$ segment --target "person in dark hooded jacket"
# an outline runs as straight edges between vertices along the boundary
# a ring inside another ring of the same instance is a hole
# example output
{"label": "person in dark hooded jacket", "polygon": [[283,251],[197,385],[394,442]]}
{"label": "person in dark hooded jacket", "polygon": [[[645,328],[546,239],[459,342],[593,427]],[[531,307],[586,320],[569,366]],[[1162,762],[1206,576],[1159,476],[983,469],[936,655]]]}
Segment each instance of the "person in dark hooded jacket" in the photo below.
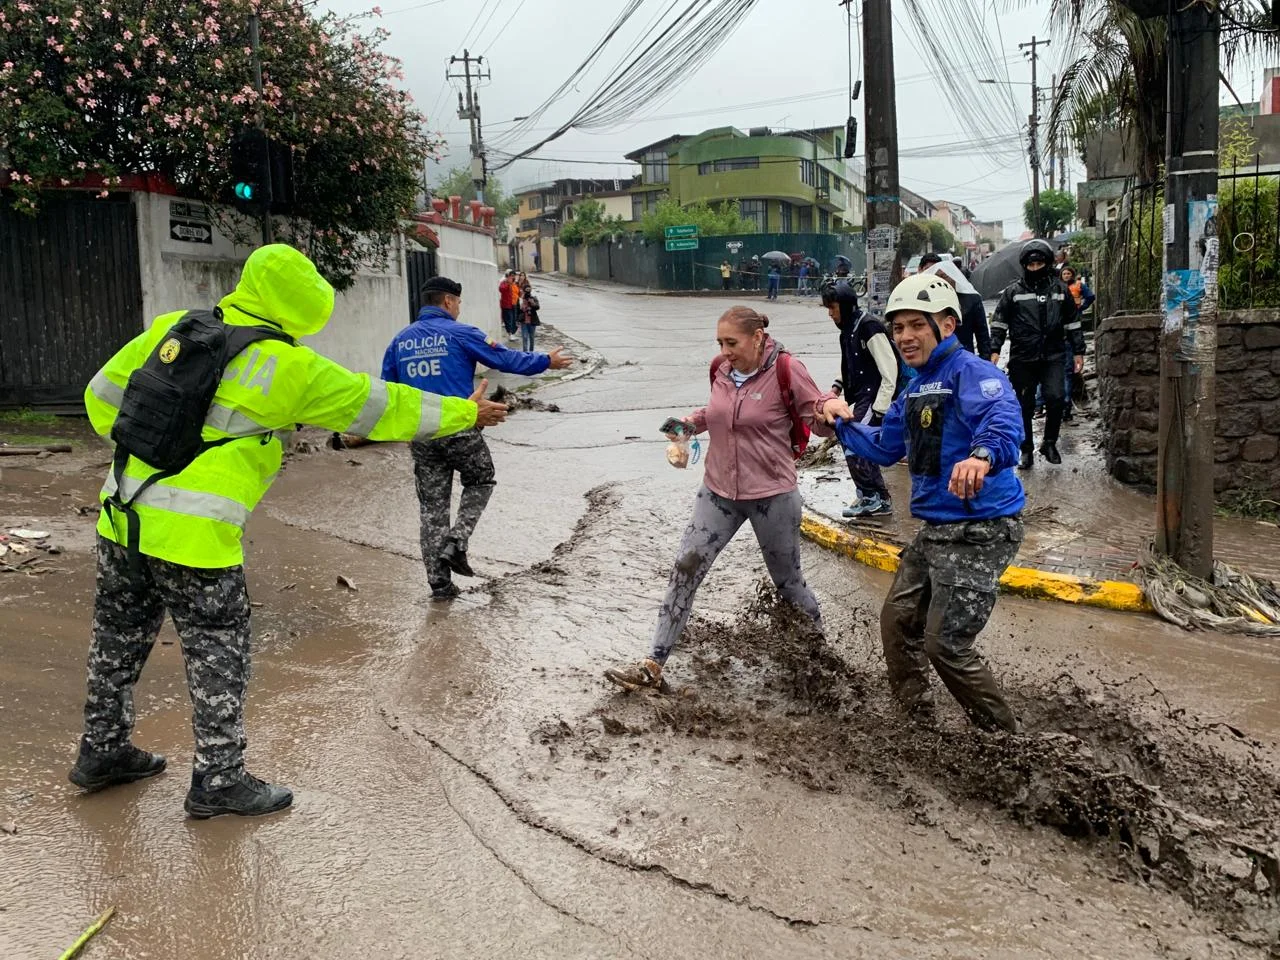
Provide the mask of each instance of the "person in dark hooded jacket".
{"label": "person in dark hooded jacket", "polygon": [[[824,284],[820,292],[823,305],[840,332],[841,362],[840,377],[833,383],[833,389],[843,396],[853,412],[855,421],[878,427],[897,393],[900,377],[899,360],[883,324],[860,309],[855,291],[846,280],[832,280]],[[847,518],[891,514],[892,500],[879,466],[871,460],[857,456],[847,456],[847,463],[858,496],[842,513]]]}

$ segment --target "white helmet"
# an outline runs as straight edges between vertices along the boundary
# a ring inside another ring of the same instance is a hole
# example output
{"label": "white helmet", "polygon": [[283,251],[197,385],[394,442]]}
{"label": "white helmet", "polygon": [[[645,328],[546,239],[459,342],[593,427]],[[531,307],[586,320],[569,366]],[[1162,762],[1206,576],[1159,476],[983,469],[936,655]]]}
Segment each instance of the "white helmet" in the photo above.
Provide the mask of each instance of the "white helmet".
{"label": "white helmet", "polygon": [[914,310],[929,314],[950,310],[958,322],[961,312],[958,297],[955,289],[937,274],[924,273],[911,276],[905,279],[892,290],[884,314],[886,318],[897,311]]}

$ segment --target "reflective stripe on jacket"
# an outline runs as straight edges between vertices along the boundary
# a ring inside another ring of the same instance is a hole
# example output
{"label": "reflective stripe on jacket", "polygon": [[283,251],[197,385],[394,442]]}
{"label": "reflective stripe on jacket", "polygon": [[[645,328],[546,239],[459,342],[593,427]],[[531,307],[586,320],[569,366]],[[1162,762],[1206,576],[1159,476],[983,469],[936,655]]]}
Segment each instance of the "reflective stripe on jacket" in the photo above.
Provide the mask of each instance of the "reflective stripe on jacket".
{"label": "reflective stripe on jacket", "polygon": [[[476,405],[469,400],[441,397],[355,373],[305,347],[272,339],[251,344],[228,364],[204,423],[203,439],[244,438],[203,451],[185,470],[146,489],[135,505],[140,521],[140,550],[144,554],[195,568],[222,568],[243,563],[241,539],[246,521],[279,472],[284,443],[298,422],[381,440],[409,440],[450,435],[475,425]],[[332,309],[333,291],[303,255],[285,245],[271,245],[255,251],[246,264],[238,289],[220,302],[226,323],[249,325],[277,325],[294,337],[314,333],[323,327]],[[94,376],[85,392],[86,410],[97,433],[109,437],[130,375],[145,362],[183,311],[158,316],[150,328],[127,344]],[[131,457],[123,474],[126,500],[155,469]],[[115,542],[125,544],[125,523],[118,513],[116,526],[105,509],[99,516],[97,532]],[[99,498],[103,500],[117,489],[114,475],[109,475]]]}

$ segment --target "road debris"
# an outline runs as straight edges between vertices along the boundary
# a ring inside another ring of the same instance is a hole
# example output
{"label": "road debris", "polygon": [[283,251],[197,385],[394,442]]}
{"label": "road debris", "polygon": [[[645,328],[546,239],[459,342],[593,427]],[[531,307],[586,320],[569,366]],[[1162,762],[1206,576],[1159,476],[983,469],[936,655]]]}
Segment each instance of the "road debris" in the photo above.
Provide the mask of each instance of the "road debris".
{"label": "road debris", "polygon": [[9,835],[17,835],[19,829],[15,821],[6,821],[4,822],[0,822],[0,832]]}
{"label": "road debris", "polygon": [[112,906],[94,921],[68,950],[62,954],[60,960],[71,960],[78,955],[94,936],[98,934],[114,916],[117,907]]}
{"label": "road debris", "polygon": [[49,444],[37,446],[0,446],[0,456],[34,456],[41,457],[56,453],[72,453],[72,447],[68,444]]}
{"label": "road debris", "polygon": [[18,528],[8,530],[10,536],[26,540],[40,540],[47,539],[50,535],[48,532],[23,528]]}
{"label": "road debris", "polygon": [[352,592],[358,592],[358,588],[355,583],[344,575],[338,575],[336,578],[337,585],[343,587]]}

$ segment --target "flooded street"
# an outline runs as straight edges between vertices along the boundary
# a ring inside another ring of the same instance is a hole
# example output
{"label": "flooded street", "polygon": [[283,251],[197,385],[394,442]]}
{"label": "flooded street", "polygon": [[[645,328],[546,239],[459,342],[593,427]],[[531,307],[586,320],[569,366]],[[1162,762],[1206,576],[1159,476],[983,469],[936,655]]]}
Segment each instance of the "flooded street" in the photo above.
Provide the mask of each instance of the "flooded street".
{"label": "flooded street", "polygon": [[[297,455],[250,522],[246,565],[254,608],[255,658],[248,703],[249,770],[295,789],[293,809],[261,820],[184,818],[192,744],[181,652],[167,623],[137,689],[137,744],[170,757],[164,776],[84,797],[65,780],[79,737],[93,582],[91,505],[104,476],[105,447],[0,470],[0,522],[41,527],[63,550],[44,575],[0,574],[0,822],[17,830],[0,832],[0,959],[56,957],[107,906],[119,912],[84,958],[604,957],[1257,958],[1280,955],[1280,646],[1274,640],[1181,631],[1153,618],[1002,596],[980,644],[1028,725],[1028,737],[976,733],[945,696],[937,729],[907,725],[887,697],[877,617],[890,577],[804,544],[805,569],[826,617],[827,642],[801,635],[756,592],[765,568],[750,532],[741,532],[699,592],[693,623],[667,668],[675,696],[622,695],[601,679],[605,668],[643,655],[702,468],[669,468],[658,424],[705,402],[719,300],[636,296],[546,283],[542,317],[606,359],[593,375],[544,387],[536,396],[560,411],[521,410],[488,434],[499,483],[469,550],[480,578],[452,605],[432,604],[421,562],[411,460],[403,444]],[[826,385],[838,369],[834,329],[818,305],[775,304],[770,329]],[[1068,505],[1101,496],[1132,503],[1103,476],[1036,469],[1029,492]]]}

